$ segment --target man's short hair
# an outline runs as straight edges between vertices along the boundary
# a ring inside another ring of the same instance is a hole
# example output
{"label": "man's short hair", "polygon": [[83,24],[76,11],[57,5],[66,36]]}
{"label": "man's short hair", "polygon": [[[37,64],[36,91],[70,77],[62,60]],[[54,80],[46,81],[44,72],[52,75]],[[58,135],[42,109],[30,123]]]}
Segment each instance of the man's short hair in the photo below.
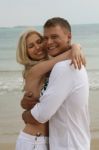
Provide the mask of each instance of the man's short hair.
{"label": "man's short hair", "polygon": [[63,28],[64,28],[70,32],[71,32],[71,27],[69,23],[66,19],[58,17],[54,17],[52,18],[47,20],[44,25],[44,28],[54,27],[58,25]]}

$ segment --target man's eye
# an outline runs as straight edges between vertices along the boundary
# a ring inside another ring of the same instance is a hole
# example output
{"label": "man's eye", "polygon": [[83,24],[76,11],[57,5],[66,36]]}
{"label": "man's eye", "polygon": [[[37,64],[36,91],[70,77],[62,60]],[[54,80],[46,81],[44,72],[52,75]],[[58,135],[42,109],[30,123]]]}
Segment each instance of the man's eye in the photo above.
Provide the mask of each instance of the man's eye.
{"label": "man's eye", "polygon": [[51,37],[53,38],[51,39],[57,39],[59,37],[55,35]]}

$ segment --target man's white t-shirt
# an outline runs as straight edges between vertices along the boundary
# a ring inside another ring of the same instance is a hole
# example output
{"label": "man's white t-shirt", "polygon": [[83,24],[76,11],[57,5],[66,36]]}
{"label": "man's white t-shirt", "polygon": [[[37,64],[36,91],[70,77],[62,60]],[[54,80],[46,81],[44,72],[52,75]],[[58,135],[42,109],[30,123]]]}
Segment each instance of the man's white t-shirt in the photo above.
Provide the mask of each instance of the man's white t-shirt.
{"label": "man's white t-shirt", "polygon": [[88,102],[89,92],[89,88],[88,79],[86,71],[84,67],[83,66],[81,70],[76,69],[75,70],[73,66],[70,66],[70,60],[66,60],[68,61],[63,61],[58,63],[54,66],[49,79],[49,83],[47,88],[43,95],[40,99],[40,103],[37,103],[33,109],[32,108],[31,113],[36,120],[42,123],[46,123],[49,119],[49,140],[50,150],[90,150],[90,141],[89,120]]}

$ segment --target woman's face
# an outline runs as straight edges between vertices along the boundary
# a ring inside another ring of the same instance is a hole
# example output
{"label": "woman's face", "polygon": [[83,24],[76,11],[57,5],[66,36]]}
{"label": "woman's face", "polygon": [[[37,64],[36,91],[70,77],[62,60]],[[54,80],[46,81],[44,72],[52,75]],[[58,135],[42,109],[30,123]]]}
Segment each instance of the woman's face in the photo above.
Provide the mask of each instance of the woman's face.
{"label": "woman's face", "polygon": [[46,53],[43,48],[43,41],[40,36],[35,33],[31,34],[31,35],[27,37],[26,44],[28,56],[32,59],[38,61],[44,59],[46,57]]}

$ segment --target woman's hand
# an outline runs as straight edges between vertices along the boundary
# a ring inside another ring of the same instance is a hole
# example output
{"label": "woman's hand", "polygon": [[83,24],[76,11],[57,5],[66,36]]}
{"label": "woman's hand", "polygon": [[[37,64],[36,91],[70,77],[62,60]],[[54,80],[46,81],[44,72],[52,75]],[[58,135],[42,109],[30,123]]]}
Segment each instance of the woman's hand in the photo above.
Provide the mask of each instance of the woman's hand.
{"label": "woman's hand", "polygon": [[81,45],[79,44],[72,44],[71,48],[71,52],[70,57],[72,61],[71,60],[71,65],[74,64],[75,69],[78,69],[76,68],[81,69],[82,64],[83,65],[86,66],[86,61],[85,56],[81,48]]}

